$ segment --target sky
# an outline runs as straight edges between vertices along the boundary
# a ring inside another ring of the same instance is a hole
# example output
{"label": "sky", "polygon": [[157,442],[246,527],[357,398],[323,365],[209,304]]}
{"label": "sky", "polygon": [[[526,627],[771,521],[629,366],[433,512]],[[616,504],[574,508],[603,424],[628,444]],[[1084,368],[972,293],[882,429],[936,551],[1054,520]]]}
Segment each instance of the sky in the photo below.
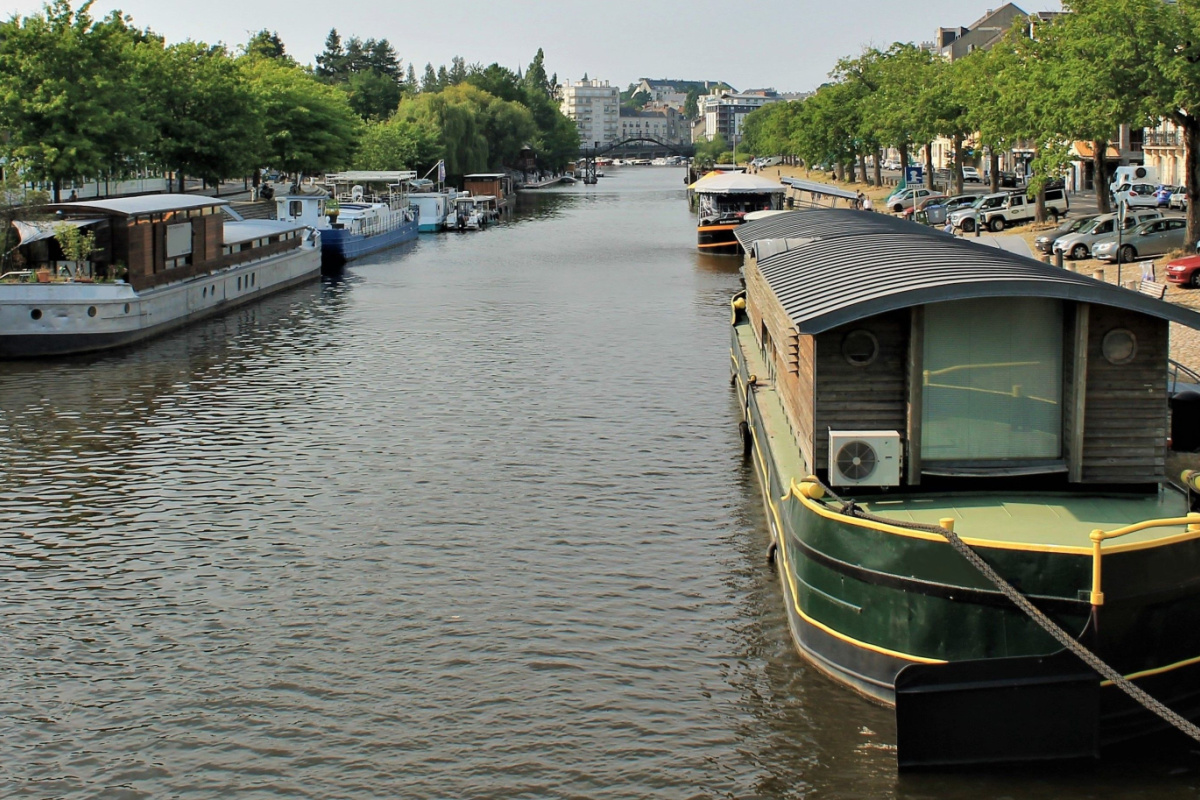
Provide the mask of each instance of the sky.
{"label": "sky", "polygon": [[[643,77],[724,81],[739,89],[772,87],[780,91],[810,91],[822,83],[839,58],[858,55],[866,46],[885,47],[896,41],[930,42],[939,26],[968,25],[1002,4],[999,0],[749,0],[695,0],[663,2],[616,0],[601,2],[508,0],[504,2],[403,2],[396,0],[231,0],[96,0],[92,13],[99,17],[116,8],[132,16],[135,26],[152,28],[172,42],[187,39],[237,46],[263,27],[279,33],[288,53],[302,63],[311,64],[332,27],[344,37],[388,38],[405,64],[413,62],[419,77],[426,63],[449,66],[453,56],[462,55],[468,64],[496,62],[511,69],[526,68],[539,47],[544,48],[546,69],[562,79],[598,78],[623,88]],[[0,0],[0,15],[36,13],[43,5],[39,0]],[[1027,12],[1061,9],[1057,0],[1029,0],[1017,4]]]}

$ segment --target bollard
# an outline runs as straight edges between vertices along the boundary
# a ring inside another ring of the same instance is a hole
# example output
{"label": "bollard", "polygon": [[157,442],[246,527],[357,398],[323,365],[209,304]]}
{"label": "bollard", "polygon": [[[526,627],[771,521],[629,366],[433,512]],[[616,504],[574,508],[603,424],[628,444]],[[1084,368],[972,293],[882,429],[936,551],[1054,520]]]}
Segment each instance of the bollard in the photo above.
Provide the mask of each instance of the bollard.
{"label": "bollard", "polygon": [[1050,254],[1044,254],[1041,260],[1048,265],[1052,264],[1052,260]]}
{"label": "bollard", "polygon": [[1092,277],[1099,281],[1105,281],[1105,274],[1103,269],[1094,269]]}
{"label": "bollard", "polygon": [[1055,252],[1055,266],[1060,268],[1064,268],[1064,255],[1063,251],[1059,250]]}

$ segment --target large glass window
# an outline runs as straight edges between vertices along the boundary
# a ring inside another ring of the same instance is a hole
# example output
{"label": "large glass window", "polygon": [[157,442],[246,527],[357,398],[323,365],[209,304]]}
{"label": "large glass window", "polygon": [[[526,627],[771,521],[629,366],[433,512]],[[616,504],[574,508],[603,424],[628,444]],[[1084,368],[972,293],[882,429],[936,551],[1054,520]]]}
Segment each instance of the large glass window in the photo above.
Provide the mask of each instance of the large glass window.
{"label": "large glass window", "polygon": [[925,306],[923,401],[921,451],[924,462],[1053,459],[1061,457],[1062,338],[1062,302],[1043,298],[999,298],[938,303]]}

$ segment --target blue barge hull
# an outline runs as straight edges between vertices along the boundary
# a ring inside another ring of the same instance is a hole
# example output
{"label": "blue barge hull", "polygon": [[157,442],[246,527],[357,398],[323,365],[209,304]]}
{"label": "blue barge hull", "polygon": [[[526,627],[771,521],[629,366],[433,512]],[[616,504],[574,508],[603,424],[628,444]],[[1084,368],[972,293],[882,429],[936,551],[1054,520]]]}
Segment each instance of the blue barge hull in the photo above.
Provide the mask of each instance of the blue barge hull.
{"label": "blue barge hull", "polygon": [[392,230],[369,236],[350,233],[343,229],[334,228],[321,231],[322,255],[324,259],[335,261],[347,261],[418,238],[418,224],[416,219],[402,223]]}

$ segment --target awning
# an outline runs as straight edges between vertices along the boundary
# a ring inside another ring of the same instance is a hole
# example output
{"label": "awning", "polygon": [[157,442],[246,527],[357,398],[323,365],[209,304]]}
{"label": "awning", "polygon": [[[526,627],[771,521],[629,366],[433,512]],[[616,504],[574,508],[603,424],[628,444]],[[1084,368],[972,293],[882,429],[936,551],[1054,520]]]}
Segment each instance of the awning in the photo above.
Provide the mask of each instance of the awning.
{"label": "awning", "polygon": [[[1092,142],[1082,141],[1076,141],[1072,143],[1071,152],[1077,158],[1085,160],[1091,160],[1094,156],[1094,146]],[[1110,144],[1105,151],[1105,160],[1120,160],[1120,154],[1118,150]]]}
{"label": "awning", "polygon": [[858,197],[857,193],[824,183],[788,177],[790,178],[781,178],[782,182],[798,190],[820,195],[855,201]]}
{"label": "awning", "polygon": [[721,174],[705,176],[689,186],[698,193],[721,194],[758,194],[781,193],[786,192],[786,187],[776,181],[744,173],[719,173]]}
{"label": "awning", "polygon": [[105,218],[92,218],[90,219],[64,219],[60,220],[31,222],[27,221],[13,220],[12,224],[17,230],[20,237],[20,245],[25,245],[38,241],[55,237],[55,228],[64,223],[77,228],[81,228],[105,221]]}

